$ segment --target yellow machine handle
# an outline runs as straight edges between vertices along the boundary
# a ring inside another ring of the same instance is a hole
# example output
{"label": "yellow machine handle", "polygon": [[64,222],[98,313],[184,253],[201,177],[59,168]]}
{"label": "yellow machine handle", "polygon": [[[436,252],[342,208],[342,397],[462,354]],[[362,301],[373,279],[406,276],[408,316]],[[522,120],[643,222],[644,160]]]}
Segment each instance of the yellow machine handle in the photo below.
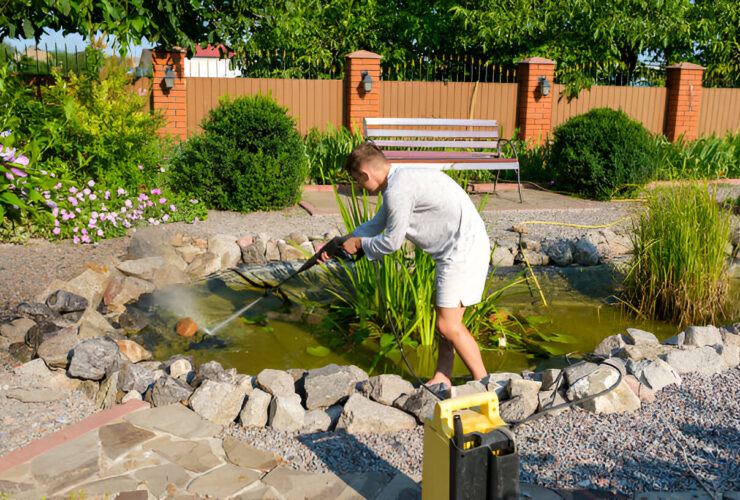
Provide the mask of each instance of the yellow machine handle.
{"label": "yellow machine handle", "polygon": [[496,427],[504,424],[499,415],[499,408],[498,399],[495,392],[491,392],[479,393],[441,401],[436,404],[434,414],[434,418],[437,428],[451,431],[453,427],[453,412],[459,410],[480,407],[479,413],[490,421],[492,427]]}

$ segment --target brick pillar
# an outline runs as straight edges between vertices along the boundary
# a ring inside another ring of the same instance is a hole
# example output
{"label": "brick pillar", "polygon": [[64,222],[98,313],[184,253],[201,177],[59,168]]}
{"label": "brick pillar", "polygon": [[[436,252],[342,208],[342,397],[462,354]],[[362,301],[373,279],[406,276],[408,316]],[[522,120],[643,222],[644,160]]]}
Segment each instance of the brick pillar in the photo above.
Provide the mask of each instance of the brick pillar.
{"label": "brick pillar", "polygon": [[666,80],[667,96],[666,119],[664,132],[668,140],[673,141],[679,138],[682,133],[686,140],[696,139],[698,135],[698,127],[702,93],[702,83],[704,67],[694,64],[685,62],[666,67]]}
{"label": "brick pillar", "polygon": [[[517,83],[518,87],[517,108],[517,126],[520,130],[519,138],[523,140],[533,140],[538,145],[547,137],[551,129],[552,101],[554,94],[552,90],[555,66],[555,61],[539,57],[533,57],[522,60],[518,64]],[[548,96],[543,96],[540,90],[540,77],[545,77],[552,87]]]}
{"label": "brick pillar", "polygon": [[[185,50],[175,48],[168,51],[158,48],[152,53],[153,81],[153,109],[162,111],[167,121],[164,127],[159,130],[160,135],[173,135],[183,139],[187,138],[186,82],[184,71]],[[167,66],[171,66],[175,74],[175,83],[173,88],[169,89],[165,87],[163,80]]]}
{"label": "brick pillar", "polygon": [[[343,124],[354,131],[356,127],[362,128],[362,119],[368,117],[380,117],[380,91],[381,87],[380,76],[380,60],[382,56],[374,53],[362,50],[345,55],[344,99]],[[372,79],[372,88],[369,93],[365,92],[362,82],[363,74],[366,70]]]}

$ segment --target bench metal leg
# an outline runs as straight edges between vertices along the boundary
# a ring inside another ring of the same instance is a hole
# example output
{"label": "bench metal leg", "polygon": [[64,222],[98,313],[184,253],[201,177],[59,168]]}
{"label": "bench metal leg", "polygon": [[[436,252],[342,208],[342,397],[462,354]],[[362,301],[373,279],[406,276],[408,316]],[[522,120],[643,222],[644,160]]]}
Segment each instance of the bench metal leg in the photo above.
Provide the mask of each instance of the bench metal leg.
{"label": "bench metal leg", "polygon": [[496,191],[497,183],[499,178],[500,172],[500,170],[497,170],[496,172],[496,176],[494,180],[494,194]]}
{"label": "bench metal leg", "polygon": [[520,177],[520,173],[519,169],[516,170],[517,174],[517,178],[518,190],[520,201],[520,203],[523,203],[521,186]]}

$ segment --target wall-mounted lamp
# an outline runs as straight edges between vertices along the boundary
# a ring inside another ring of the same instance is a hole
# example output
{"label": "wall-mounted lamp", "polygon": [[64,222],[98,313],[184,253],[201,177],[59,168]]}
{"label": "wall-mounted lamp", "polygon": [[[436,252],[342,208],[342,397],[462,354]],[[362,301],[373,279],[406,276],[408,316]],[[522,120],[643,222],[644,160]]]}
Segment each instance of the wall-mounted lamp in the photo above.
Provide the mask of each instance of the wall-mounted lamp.
{"label": "wall-mounted lamp", "polygon": [[164,86],[165,88],[170,89],[174,88],[175,84],[175,73],[173,67],[169,64],[165,69],[165,76],[163,80]]}
{"label": "wall-mounted lamp", "polygon": [[363,85],[365,93],[371,93],[373,81],[368,71],[363,71],[361,74],[362,79],[361,82]]}
{"label": "wall-mounted lamp", "polygon": [[539,86],[541,95],[544,97],[548,96],[550,92],[551,85],[549,81],[547,80],[545,76],[541,76],[539,79]]}

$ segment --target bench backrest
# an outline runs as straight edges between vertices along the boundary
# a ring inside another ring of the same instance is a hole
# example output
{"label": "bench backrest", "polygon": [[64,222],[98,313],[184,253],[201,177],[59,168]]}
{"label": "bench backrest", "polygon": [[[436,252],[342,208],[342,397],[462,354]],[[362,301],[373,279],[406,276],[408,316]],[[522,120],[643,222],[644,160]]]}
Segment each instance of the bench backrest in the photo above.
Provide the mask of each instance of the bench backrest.
{"label": "bench backrest", "polygon": [[497,120],[438,119],[430,118],[364,118],[364,138],[371,140],[381,149],[390,148],[473,148],[494,149],[498,148],[499,131]]}

